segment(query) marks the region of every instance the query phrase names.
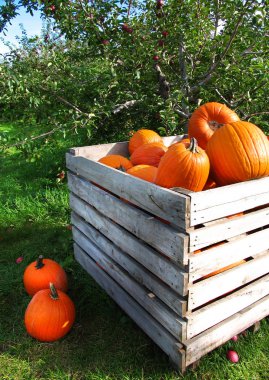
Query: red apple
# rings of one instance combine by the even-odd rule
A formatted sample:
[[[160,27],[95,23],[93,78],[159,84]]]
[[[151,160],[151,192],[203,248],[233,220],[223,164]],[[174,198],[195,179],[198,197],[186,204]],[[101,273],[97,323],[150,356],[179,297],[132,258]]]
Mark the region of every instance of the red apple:
[[[55,12],[56,8],[55,5],[51,5],[49,8],[51,12]]]
[[[168,31],[163,31],[162,34],[164,38],[165,36],[165,39],[168,35],[169,34]]]
[[[159,46],[162,47],[164,46],[164,40],[159,40],[158,43]]]
[[[162,0],[157,0],[157,4],[155,5],[157,5],[157,9],[161,9],[163,7],[164,3],[164,1]]]
[[[236,351],[230,350],[228,350],[226,355],[227,359],[233,363],[237,363],[239,361],[239,357]]]
[[[123,24],[122,26],[122,30],[125,31],[125,32],[130,34],[133,33],[133,29],[128,26],[127,24]]]
[[[233,341],[237,341],[238,340],[238,336],[236,335],[232,337],[231,340]]]
[[[100,42],[104,45],[109,45],[110,41],[109,43],[109,40],[105,40],[107,39],[103,40]]]
[[[154,61],[158,61],[160,57],[158,55],[154,55],[153,58]]]

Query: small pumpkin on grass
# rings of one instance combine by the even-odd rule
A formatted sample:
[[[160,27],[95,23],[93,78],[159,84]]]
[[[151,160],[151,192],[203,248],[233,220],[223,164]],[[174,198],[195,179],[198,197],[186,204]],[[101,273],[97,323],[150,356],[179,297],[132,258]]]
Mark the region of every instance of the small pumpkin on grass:
[[[108,155],[99,159],[98,162],[121,171],[125,172],[133,166],[133,165],[130,160],[123,156],[119,155]]]
[[[133,165],[138,165],[143,164],[158,167],[160,161],[162,156],[164,155],[167,150],[167,147],[161,142],[152,142],[154,143],[150,143],[144,144],[137,148],[132,154],[130,158],[131,161]]]
[[[60,290],[56,290],[55,286],[51,282],[49,285],[49,289],[44,289],[37,292],[33,297],[27,307],[24,320],[26,329],[29,335],[40,341],[47,342],[55,341],[63,337],[70,331],[75,319],[75,306],[69,296]]]
[[[187,140],[172,146],[167,151],[162,158],[159,165],[155,182],[158,185],[167,188],[180,187],[194,191],[200,191],[203,189],[209,174],[210,164],[207,155],[203,149],[198,146],[195,138],[191,138],[190,142]]]
[[[68,283],[67,276],[63,268],[56,261],[49,259],[44,258],[41,254],[38,259],[27,266],[24,272],[23,279],[24,286],[27,293],[32,296],[41,289],[45,289],[49,287],[49,283],[53,282],[56,288],[62,290],[60,291],[66,292],[68,288]]]
[[[188,127],[188,133],[190,137],[194,137],[198,140],[198,145],[204,149],[206,148],[208,142],[213,135],[215,131],[222,127],[224,125],[228,123],[233,122],[240,120],[237,114],[225,105],[220,103],[214,102],[210,102],[202,105],[195,110],[191,116],[189,120]]]
[[[130,139],[129,142],[129,146],[128,144],[130,155],[139,147],[142,145],[149,143],[156,142],[162,142],[162,139],[160,135],[156,132],[152,130],[146,129],[141,129],[137,131],[136,131]]]

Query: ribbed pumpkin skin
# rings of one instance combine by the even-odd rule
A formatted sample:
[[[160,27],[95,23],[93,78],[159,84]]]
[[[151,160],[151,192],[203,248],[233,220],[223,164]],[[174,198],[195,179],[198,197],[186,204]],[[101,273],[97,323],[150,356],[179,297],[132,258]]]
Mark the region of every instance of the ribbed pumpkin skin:
[[[159,135],[159,134],[154,131],[146,129],[141,129],[134,133],[134,135],[130,138],[128,147],[129,147],[130,156],[139,146],[149,143],[158,142],[162,142],[162,138]]]
[[[176,144],[169,149],[162,158],[159,165],[155,182],[158,185],[166,188],[179,187],[185,188],[194,191],[201,191],[206,183],[209,173],[210,166],[208,158],[204,150],[197,146],[194,151],[189,150],[191,144],[188,141]],[[192,139],[191,143],[196,139]]]
[[[43,289],[35,294],[28,305],[25,314],[25,326],[28,334],[39,341],[50,342],[60,339],[70,331],[75,319],[75,307],[72,301],[64,292],[57,290],[59,299],[52,299],[50,289]]]
[[[262,177],[269,175],[269,142],[267,138],[260,128],[251,123],[243,121],[239,121],[233,123],[227,124],[214,133],[208,143],[206,151],[210,160],[212,176],[218,185],[226,185]]]
[[[133,165],[139,165],[143,164],[158,167],[160,161],[162,156],[164,155],[167,150],[167,147],[161,142],[153,142],[155,143],[150,143],[142,145],[135,150],[132,154],[130,158],[131,161]]]
[[[119,155],[108,155],[104,157],[103,157],[97,161],[99,162],[110,167],[120,170],[126,171],[132,167],[133,165],[126,157]]]
[[[24,272],[23,279],[24,286],[27,293],[31,296],[40,290],[49,288],[49,284],[50,282],[54,283],[56,289],[60,289],[64,292],[66,292],[68,288],[68,283],[67,276],[64,270],[58,263],[53,260],[49,259],[42,259],[44,266],[38,270],[36,267],[37,261],[33,262],[27,266]]]
[[[134,166],[126,172],[129,174],[144,180],[149,182],[154,183],[157,174],[157,170],[158,170],[155,166],[147,165],[138,165]]]
[[[239,119],[238,115],[233,111],[223,104],[215,102],[209,102],[197,108],[193,113],[189,120],[188,127],[188,133],[190,137],[194,137],[198,140],[198,145],[204,149],[205,149],[209,140],[217,129],[222,125],[232,122],[238,121]]]

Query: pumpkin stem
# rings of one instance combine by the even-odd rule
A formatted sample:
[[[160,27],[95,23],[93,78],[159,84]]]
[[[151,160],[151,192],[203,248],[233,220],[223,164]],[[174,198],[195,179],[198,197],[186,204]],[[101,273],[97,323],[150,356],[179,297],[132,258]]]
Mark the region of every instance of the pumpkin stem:
[[[40,255],[37,260],[36,263],[35,268],[37,269],[41,269],[45,264],[43,262],[43,257],[44,256]]]
[[[59,298],[58,293],[53,283],[50,282],[49,285],[51,294],[50,292],[50,295],[53,300],[58,300]]]
[[[197,140],[193,137],[190,140],[190,144],[188,148],[188,150],[192,152],[193,153],[199,153]]]

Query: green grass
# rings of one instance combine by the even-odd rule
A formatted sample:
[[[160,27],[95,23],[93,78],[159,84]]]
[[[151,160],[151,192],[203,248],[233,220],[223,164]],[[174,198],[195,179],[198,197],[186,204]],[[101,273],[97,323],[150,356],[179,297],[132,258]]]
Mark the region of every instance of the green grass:
[[[7,380],[72,380],[136,380],[174,380],[178,379],[195,380],[260,380],[269,378],[269,328],[267,320],[263,320],[261,329],[255,335],[249,331],[245,337],[241,336],[238,342],[229,342],[203,357],[198,368],[194,370],[188,370],[184,377],[175,372],[171,366],[167,357],[126,315],[86,273],[73,259],[72,238],[70,230],[66,228],[69,223],[70,215],[66,182],[57,183],[56,178],[58,171],[64,168],[64,152],[71,146],[79,145],[79,141],[73,137],[57,143],[43,150],[40,158],[33,162],[27,160],[14,149],[0,159],[0,311],[0,380]],[[59,341],[52,343],[40,343],[27,335],[23,321],[24,313],[30,298],[24,291],[22,280],[24,270],[28,264],[36,259],[40,253],[57,261],[65,268],[68,275],[70,289],[68,293],[76,305],[76,321],[70,333]],[[240,354],[240,362],[234,365],[226,360],[225,353],[231,346]],[[12,135],[16,135],[16,128],[10,125],[0,127]],[[16,265],[16,259],[22,255],[23,261]]]

